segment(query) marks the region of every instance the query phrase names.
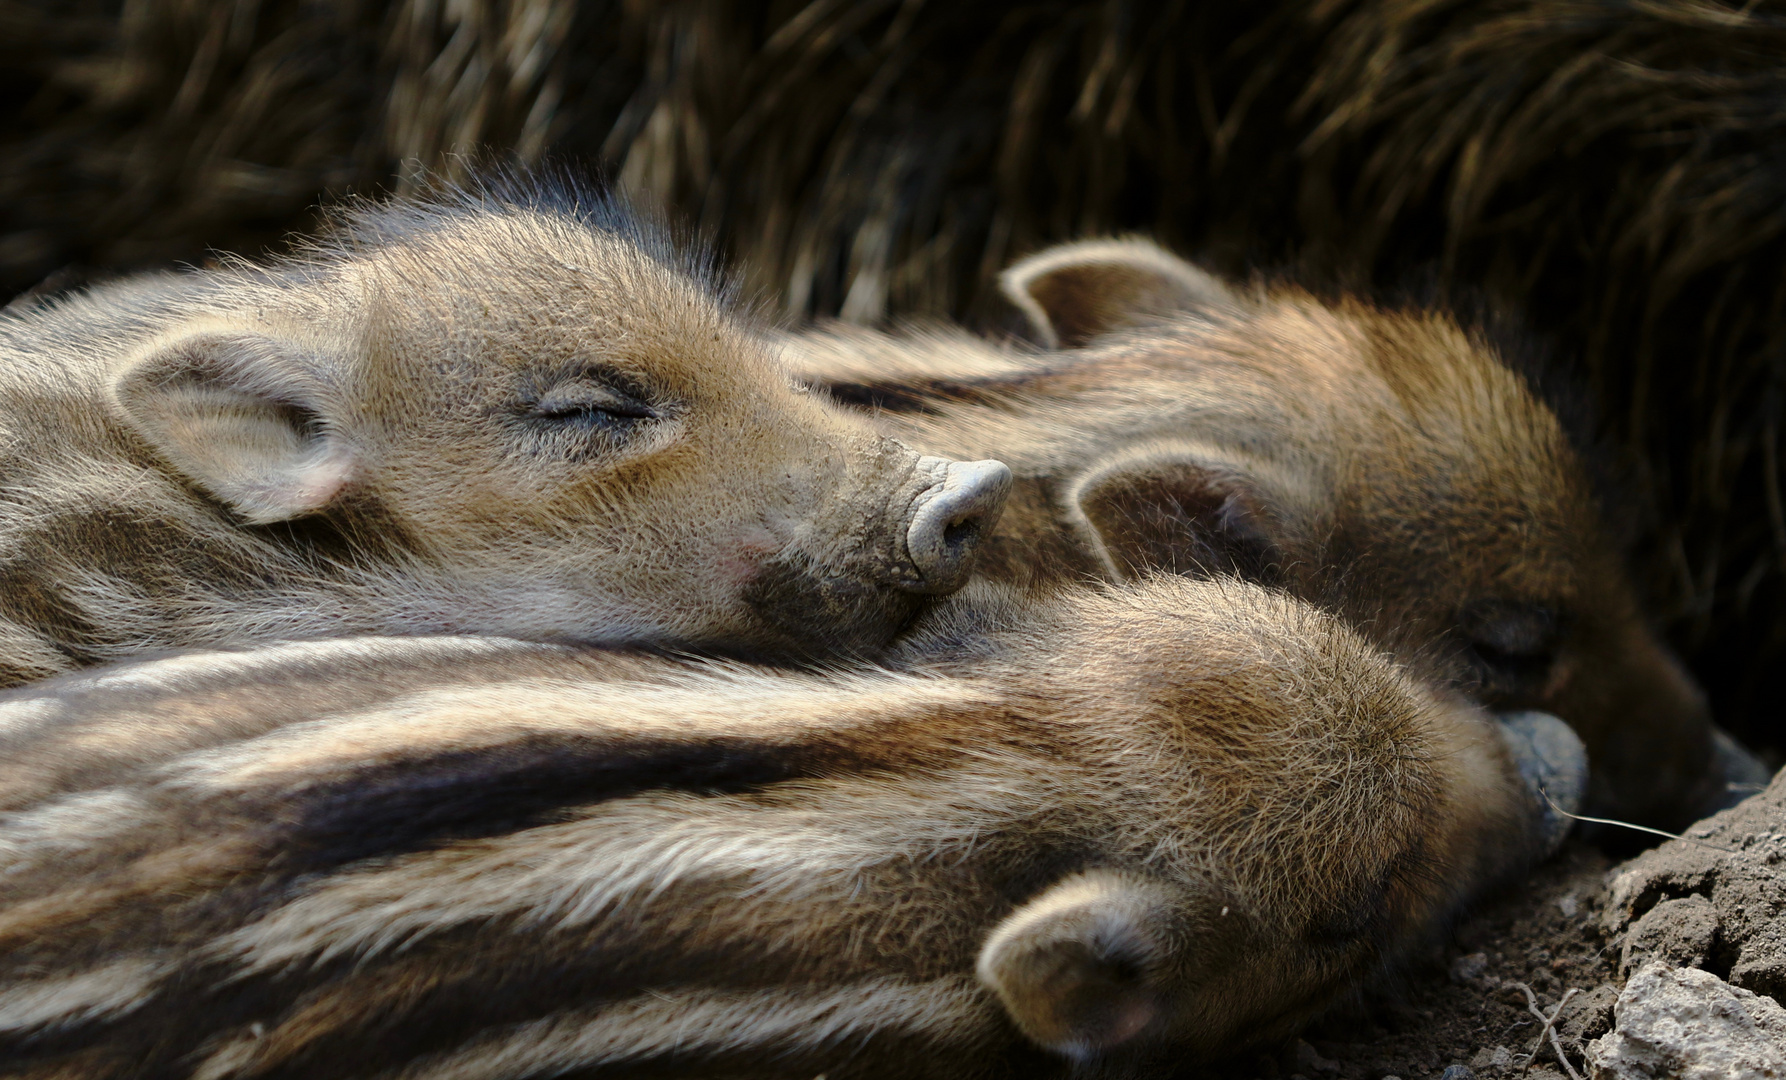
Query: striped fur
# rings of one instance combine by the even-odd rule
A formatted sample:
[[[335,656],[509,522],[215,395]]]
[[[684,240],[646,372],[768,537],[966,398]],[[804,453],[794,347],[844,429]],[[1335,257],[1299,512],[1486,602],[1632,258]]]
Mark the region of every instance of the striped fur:
[[[569,188],[508,182],[352,211],[305,255],[285,262],[137,278],[0,315],[0,686],[147,651],[372,633],[495,633],[536,640],[665,644],[786,654],[864,651],[884,643],[930,595],[959,585],[961,559],[918,558],[910,533],[961,467],[915,454],[794,384],[705,264],[602,198]]]
[[[1294,289],[1238,289],[1144,241],[1093,241],[1044,251],[1005,272],[1006,293],[1061,350],[1041,351],[932,328],[895,336],[840,325],[788,338],[807,375],[841,400],[872,410],[882,430],[929,452],[998,457],[1014,469],[1017,485],[995,536],[980,556],[983,571],[1006,582],[1128,578],[1143,570],[1241,573],[1334,609],[1381,643],[1496,709],[1536,708],[1562,716],[1583,735],[1595,765],[1592,805],[1599,813],[1676,829],[1730,800],[1726,778],[1750,760],[1713,730],[1701,691],[1645,622],[1582,465],[1554,415],[1483,339],[1439,311],[1383,311],[1348,299],[1330,303]]]
[[[176,658],[54,679],[0,698],[0,1061],[9,1077],[70,1080],[251,1077],[950,1076],[1115,1075],[1150,1059],[1200,1060],[1289,1030],[1487,883],[1526,864],[1541,846],[1531,801],[1494,723],[1462,702],[1429,693],[1342,624],[1292,599],[1233,581],[1160,578],[1117,589],[1018,599],[977,586],[938,613],[882,667],[803,672],[486,639],[356,639]]]

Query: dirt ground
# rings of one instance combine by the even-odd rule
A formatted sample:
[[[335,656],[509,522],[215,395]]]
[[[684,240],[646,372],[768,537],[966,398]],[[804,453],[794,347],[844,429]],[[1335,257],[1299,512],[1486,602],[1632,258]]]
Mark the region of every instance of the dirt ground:
[[[1220,1070],[1221,1080],[1462,1080],[1522,1076],[1530,1080],[1564,1080],[1549,1042],[1527,1063],[1544,1025],[1530,1010],[1533,1003],[1548,1016],[1567,994],[1556,1023],[1560,1043],[1577,1075],[1585,1076],[1584,1045],[1611,1030],[1622,977],[1650,955],[1708,970],[1738,986],[1780,998],[1786,989],[1786,874],[1786,773],[1765,792],[1688,830],[1685,840],[1671,841],[1621,864],[1589,845],[1573,839],[1527,881],[1480,904],[1441,942],[1402,966],[1398,974],[1316,1024],[1299,1041]]]
[[[1442,943],[1409,960],[1388,983],[1368,989],[1363,999],[1334,1011],[1294,1043],[1221,1071],[1222,1080],[1280,1080],[1299,1076],[1309,1080],[1380,1080],[1391,1075],[1406,1080],[1438,1078],[1451,1066],[1469,1066],[1478,1078],[1518,1075],[1541,1024],[1528,1011],[1526,994],[1515,984],[1526,983],[1547,1015],[1564,993],[1576,989],[1559,1022],[1565,1048],[1580,1071],[1580,1043],[1610,1029],[1619,955],[1599,929],[1607,874],[1614,862],[1588,845],[1573,840],[1528,881],[1478,906]],[[1526,1075],[1532,1080],[1550,1080],[1542,1066],[1556,1067],[1548,1047]],[[1495,1063],[1496,1048],[1504,1048],[1499,1068]]]

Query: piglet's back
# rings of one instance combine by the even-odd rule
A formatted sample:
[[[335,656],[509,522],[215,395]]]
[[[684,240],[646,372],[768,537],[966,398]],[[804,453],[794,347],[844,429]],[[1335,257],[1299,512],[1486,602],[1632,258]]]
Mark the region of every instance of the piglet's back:
[[[980,593],[949,602],[883,665],[815,673],[481,639],[364,639],[185,657],[67,676],[0,698],[6,756],[45,781],[11,801],[0,834],[0,1052],[25,1077],[376,1075],[409,1068],[488,1077],[551,1072],[674,1075],[1103,1075],[1147,1059],[1200,1060],[1285,1031],[1435,924],[1461,900],[1544,850],[1527,783],[1498,726],[1470,708],[1429,695],[1349,630],[1301,603],[1241,583],[1170,580],[1038,600]]]

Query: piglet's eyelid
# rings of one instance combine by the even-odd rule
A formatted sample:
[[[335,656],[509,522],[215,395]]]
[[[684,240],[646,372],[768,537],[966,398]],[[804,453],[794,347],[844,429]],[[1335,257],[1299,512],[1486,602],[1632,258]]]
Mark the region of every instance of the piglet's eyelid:
[[[1507,653],[1529,653],[1552,648],[1561,635],[1563,621],[1553,609],[1541,605],[1487,604],[1465,612],[1462,620],[1467,635],[1474,641]]]
[[[634,396],[592,379],[579,378],[556,385],[542,393],[532,404],[533,412],[544,415],[566,414],[582,411],[600,411],[622,416],[641,418],[655,418],[659,413]]]

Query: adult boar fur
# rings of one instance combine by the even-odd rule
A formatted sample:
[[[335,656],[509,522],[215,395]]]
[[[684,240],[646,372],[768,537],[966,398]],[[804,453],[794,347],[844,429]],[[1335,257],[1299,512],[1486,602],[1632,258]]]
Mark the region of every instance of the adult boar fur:
[[[1738,732],[1776,741],[1775,674],[1786,662],[1786,516],[1780,512],[1781,355],[1778,331],[1786,252],[1780,101],[1786,97],[1786,25],[1781,4],[1674,0],[1366,0],[1172,4],[1070,0],[982,5],[546,0],[370,5],[341,0],[0,0],[0,292],[81,273],[201,258],[208,246],[250,253],[306,222],[320,194],[411,183],[415,165],[458,168],[454,155],[495,147],[531,160],[547,150],[606,161],[631,188],[693,214],[795,314],[1002,316],[993,277],[1012,257],[1089,234],[1142,229],[1235,273],[1247,262],[1295,263],[1351,286],[1400,287],[1411,272],[1491,294],[1528,312],[1588,385],[1616,443],[1643,465],[1635,478],[1655,517],[1633,530],[1648,596]]]
[[[1567,827],[1531,795],[1532,768],[1557,764],[1549,790],[1580,789],[1579,747],[1547,760],[1462,701],[1430,693],[1333,617],[1250,585],[1171,578],[1022,599],[965,593],[901,641],[880,667],[793,671],[483,639],[349,639],[181,657],[62,677],[0,696],[0,1057],[20,1080],[329,1077],[715,1076],[958,1077],[1117,1076],[1199,1060],[1282,1034],[1441,922],[1457,903],[1542,852]]]
[[[864,651],[889,639],[925,599],[964,582],[979,526],[999,509],[1004,468],[923,458],[793,384],[772,350],[729,309],[705,268],[603,200],[518,185],[363,209],[296,261],[135,279],[0,316],[0,477],[0,684],[145,650],[361,633],[489,632],[533,639],[657,643],[780,655]]]
[[[789,346],[802,370],[841,399],[872,407],[881,430],[934,453],[998,454],[1016,473],[1012,502],[981,552],[981,572],[1014,584],[1096,578],[1120,580],[1151,571],[1240,573],[1328,606],[1403,655],[1420,655],[1490,708],[1552,711],[1581,731],[1594,766],[1593,812],[1676,829],[1732,801],[1727,780],[1755,780],[1758,767],[1712,728],[1701,692],[1645,622],[1580,460],[1555,416],[1485,342],[1439,311],[1385,311],[1351,299],[1329,304],[1295,288],[1241,290],[1143,240],[1064,244],[1014,266],[1004,275],[1008,295],[1035,323],[1035,336],[1067,347],[1043,352],[1003,346],[946,329],[897,337],[845,326],[793,336]]]

